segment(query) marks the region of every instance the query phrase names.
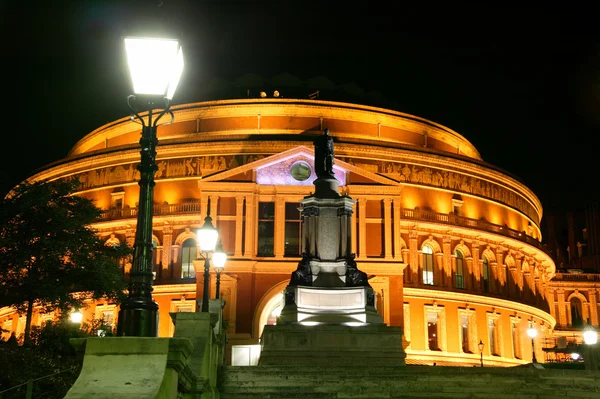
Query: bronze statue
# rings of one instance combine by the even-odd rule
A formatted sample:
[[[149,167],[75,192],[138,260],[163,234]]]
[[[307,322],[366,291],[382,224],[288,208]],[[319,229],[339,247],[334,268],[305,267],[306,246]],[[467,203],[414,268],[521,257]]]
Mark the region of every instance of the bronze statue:
[[[334,177],[333,167],[334,149],[333,138],[329,134],[329,129],[324,129],[324,135],[320,136],[314,141],[315,149],[315,171],[318,178],[325,178]]]
[[[310,255],[304,252],[302,254],[302,258],[298,265],[297,269],[291,273],[291,277],[289,285],[294,286],[312,286],[312,273],[310,265]]]
[[[346,264],[346,286],[351,287],[370,286],[368,281],[368,277],[366,273],[358,269],[355,259],[355,254],[351,254],[347,259]]]

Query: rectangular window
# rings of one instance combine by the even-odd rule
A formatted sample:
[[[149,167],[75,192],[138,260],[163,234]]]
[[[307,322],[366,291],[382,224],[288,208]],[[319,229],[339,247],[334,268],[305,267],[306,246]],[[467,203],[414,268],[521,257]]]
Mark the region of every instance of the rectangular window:
[[[520,337],[518,325],[517,323],[512,323],[512,340],[513,356],[518,359],[521,359],[520,346]]]
[[[498,356],[497,337],[496,323],[492,319],[488,319],[488,334],[489,348],[489,352],[491,355]]]
[[[298,203],[285,203],[285,237],[284,256],[289,257],[300,256],[301,252],[301,245],[302,233],[301,229],[302,225],[301,213],[298,209],[301,205]]]
[[[462,351],[465,353],[472,353],[472,352],[469,347],[469,317],[466,315],[461,315],[460,318],[460,327],[461,341]]]
[[[258,211],[258,241],[257,256],[272,257],[274,256],[274,230],[275,208],[274,202],[259,202]]]
[[[455,287],[460,289],[464,289],[464,260],[463,256],[461,252],[457,250],[456,253],[456,264],[455,283]]]
[[[427,321],[428,343],[428,348],[431,350],[439,350],[439,343],[438,338],[439,340],[438,325],[438,314],[432,312],[427,314]]]

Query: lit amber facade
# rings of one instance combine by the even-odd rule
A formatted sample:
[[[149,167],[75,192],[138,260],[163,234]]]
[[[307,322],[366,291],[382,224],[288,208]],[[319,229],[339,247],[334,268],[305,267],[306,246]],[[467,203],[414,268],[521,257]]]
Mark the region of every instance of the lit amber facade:
[[[531,341],[524,332],[531,324],[540,332],[535,342],[538,360],[543,358],[540,342],[555,332],[554,300],[547,295],[556,266],[541,244],[540,223],[543,209],[537,197],[520,180],[482,160],[477,150],[462,135],[433,122],[412,115],[360,105],[323,101],[265,98],[196,103],[173,107],[175,123],[158,127],[158,147],[154,215],[155,267],[154,297],[160,307],[160,336],[168,336],[174,331],[168,312],[196,310],[195,300],[202,297],[202,261],[196,261],[195,234],[209,211],[215,221],[229,259],[221,279],[221,297],[226,300],[225,317],[230,345],[257,344],[264,324],[274,322],[283,291],[300,258],[298,201],[312,192],[313,139],[327,127],[335,140],[335,171],[340,181],[340,191],[356,200],[352,223],[353,247],[359,268],[370,276],[370,284],[377,293],[377,308],[387,324],[405,326],[407,363],[479,365],[480,359],[479,342],[484,343],[483,360],[488,365],[511,366],[531,361]],[[104,219],[94,226],[108,242],[133,244],[138,196],[139,126],[125,118],[101,127],[81,139],[66,157],[31,177],[35,179],[73,178],[83,182],[80,194],[94,200],[104,211]],[[109,303],[90,303],[86,316],[104,317],[116,323],[117,309]],[[19,333],[25,322],[9,308],[0,310],[0,325]],[[213,274],[210,297],[214,297],[215,281]],[[35,315],[34,324],[49,316]]]

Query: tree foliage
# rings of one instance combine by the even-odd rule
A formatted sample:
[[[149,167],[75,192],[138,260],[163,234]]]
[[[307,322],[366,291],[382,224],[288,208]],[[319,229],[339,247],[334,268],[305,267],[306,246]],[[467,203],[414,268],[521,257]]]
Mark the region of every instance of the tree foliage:
[[[24,340],[28,341],[33,307],[40,306],[47,311],[59,309],[64,312],[75,306],[83,306],[84,299],[105,297],[118,301],[122,300],[125,284],[118,263],[121,258],[131,255],[131,250],[125,246],[107,247],[90,225],[100,217],[101,212],[92,201],[73,194],[78,189],[78,181],[55,181],[47,182],[21,183],[0,203],[0,306],[13,306],[21,313],[28,314]]]

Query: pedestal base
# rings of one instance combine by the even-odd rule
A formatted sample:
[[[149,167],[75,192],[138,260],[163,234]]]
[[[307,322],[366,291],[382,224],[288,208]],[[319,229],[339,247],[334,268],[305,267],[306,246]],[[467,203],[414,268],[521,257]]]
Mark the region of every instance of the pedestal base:
[[[372,287],[340,287],[326,288],[303,286],[288,286],[285,291],[285,305],[277,321],[278,325],[300,323],[306,325],[329,324],[343,324],[353,326],[365,324],[383,324],[383,320],[376,310],[374,300],[375,296]]]
[[[261,354],[258,365],[313,365],[336,366],[404,366],[406,356],[402,343],[402,328],[383,325],[368,325],[353,327],[342,325],[325,325],[307,326],[297,324],[293,325],[269,325],[265,326],[261,340]]]

